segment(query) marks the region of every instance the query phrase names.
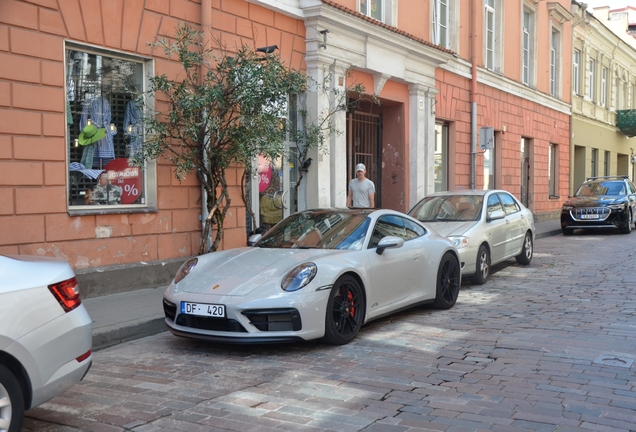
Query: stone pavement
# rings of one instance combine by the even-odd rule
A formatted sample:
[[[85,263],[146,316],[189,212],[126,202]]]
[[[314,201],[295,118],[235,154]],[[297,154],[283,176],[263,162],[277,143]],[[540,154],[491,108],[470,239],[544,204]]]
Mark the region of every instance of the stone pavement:
[[[486,285],[464,285],[454,308],[447,310],[415,308],[366,325],[351,344],[333,347],[316,342],[267,346],[232,346],[180,339],[166,332],[95,352],[94,366],[82,382],[42,406],[28,412],[23,432],[119,431],[154,432],[191,431],[376,431],[399,432],[422,431],[636,431],[636,276],[636,234],[624,235],[609,232],[545,237],[536,242],[534,259],[529,267],[511,263],[497,266]]]
[[[156,288],[142,289],[86,299],[82,301],[93,320],[93,349],[98,350],[122,342],[158,333],[166,330],[163,317],[162,296],[167,286],[160,286]],[[561,234],[560,224],[559,220],[551,220],[536,224],[536,238],[539,239],[550,235]]]

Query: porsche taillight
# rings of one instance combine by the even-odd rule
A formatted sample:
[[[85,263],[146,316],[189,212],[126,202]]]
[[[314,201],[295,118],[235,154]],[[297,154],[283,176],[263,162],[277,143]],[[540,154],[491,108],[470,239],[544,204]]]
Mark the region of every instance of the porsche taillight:
[[[48,288],[66,312],[68,312],[78,307],[81,303],[79,291],[78,281],[76,277],[74,277],[58,283],[49,285]]]

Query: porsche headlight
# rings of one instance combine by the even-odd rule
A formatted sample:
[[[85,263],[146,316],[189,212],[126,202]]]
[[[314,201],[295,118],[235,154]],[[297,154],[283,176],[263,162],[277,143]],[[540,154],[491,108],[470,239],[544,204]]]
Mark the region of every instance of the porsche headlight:
[[[469,237],[463,236],[450,236],[449,239],[453,242],[454,246],[458,249],[468,246],[469,242]]]
[[[281,288],[286,291],[291,292],[299,290],[311,282],[317,273],[317,266],[313,263],[304,263],[296,267],[285,276],[281,284]]]
[[[198,258],[192,258],[184,263],[180,268],[176,274],[174,279],[174,283],[176,284],[185,278],[192,270],[196,266],[198,262]]]

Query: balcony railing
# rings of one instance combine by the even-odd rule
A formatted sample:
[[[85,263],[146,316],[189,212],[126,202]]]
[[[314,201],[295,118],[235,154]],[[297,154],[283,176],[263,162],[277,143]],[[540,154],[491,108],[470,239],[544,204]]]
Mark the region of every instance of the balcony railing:
[[[633,137],[636,136],[636,109],[629,110],[617,110],[617,126],[622,133],[629,137]]]

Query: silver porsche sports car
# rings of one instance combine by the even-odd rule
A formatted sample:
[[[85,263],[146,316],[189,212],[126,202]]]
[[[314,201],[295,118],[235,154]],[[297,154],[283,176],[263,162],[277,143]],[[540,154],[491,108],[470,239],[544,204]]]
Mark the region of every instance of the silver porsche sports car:
[[[288,342],[321,338],[329,344],[346,344],[354,338],[364,323],[402,309],[427,303],[444,310],[455,305],[461,283],[461,272],[458,253],[452,242],[427,229],[415,219],[396,211],[384,210],[317,209],[300,212],[286,218],[269,231],[253,246],[211,253],[193,258],[184,263],[165,293],[163,303],[166,324],[171,332],[178,336],[222,342],[247,343]]]

